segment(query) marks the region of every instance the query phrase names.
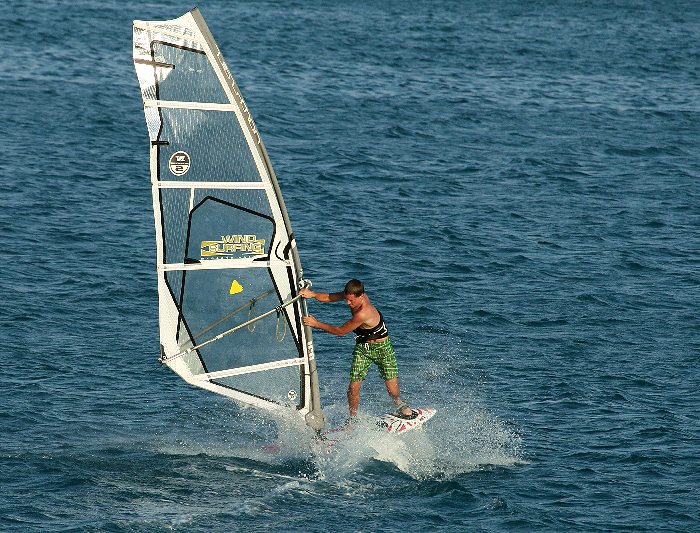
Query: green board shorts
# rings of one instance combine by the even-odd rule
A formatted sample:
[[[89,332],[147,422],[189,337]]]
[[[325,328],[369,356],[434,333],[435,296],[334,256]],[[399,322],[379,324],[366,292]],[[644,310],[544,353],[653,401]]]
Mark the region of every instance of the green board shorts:
[[[372,363],[377,364],[381,377],[385,381],[398,377],[398,366],[394,348],[389,338],[381,342],[369,343],[360,343],[356,344],[354,349],[350,373],[350,382],[364,381]]]

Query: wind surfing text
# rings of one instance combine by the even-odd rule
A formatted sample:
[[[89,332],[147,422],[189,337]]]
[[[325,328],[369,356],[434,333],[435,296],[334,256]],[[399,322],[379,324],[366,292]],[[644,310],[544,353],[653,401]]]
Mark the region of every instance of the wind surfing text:
[[[229,258],[241,255],[264,255],[265,251],[265,239],[259,239],[253,234],[241,235],[243,234],[235,234],[231,235],[222,235],[220,240],[216,241],[201,241],[201,257],[224,257]]]

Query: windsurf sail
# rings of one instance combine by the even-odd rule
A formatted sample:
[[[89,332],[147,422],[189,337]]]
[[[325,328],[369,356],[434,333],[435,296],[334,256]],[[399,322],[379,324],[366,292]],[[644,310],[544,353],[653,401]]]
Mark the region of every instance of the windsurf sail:
[[[237,85],[200,12],[196,8],[177,19],[165,21],[133,21],[133,57],[142,95],[150,145],[150,168],[155,222],[161,361],[190,384],[266,410],[299,413],[310,427],[320,430],[323,424],[311,330],[301,322],[307,311],[298,291],[306,286],[292,230],[279,186],[263,142]]]

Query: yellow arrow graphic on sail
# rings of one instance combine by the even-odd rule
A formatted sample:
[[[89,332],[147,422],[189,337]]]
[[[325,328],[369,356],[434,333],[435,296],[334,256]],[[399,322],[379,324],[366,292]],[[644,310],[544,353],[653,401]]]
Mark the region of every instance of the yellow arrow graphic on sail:
[[[244,288],[237,280],[233,280],[231,284],[229,294],[234,295],[243,292]]]

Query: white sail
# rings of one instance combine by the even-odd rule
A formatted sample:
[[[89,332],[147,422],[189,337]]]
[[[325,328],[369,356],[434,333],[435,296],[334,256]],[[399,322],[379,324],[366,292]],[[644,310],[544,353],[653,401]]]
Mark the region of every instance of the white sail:
[[[323,427],[311,332],[300,320],[307,310],[297,291],[305,285],[294,238],[275,174],[253,120],[230,71],[197,8],[179,18],[167,21],[133,21],[133,56],[143,98],[146,121],[151,143],[150,164],[155,221],[161,351],[161,360],[188,383],[263,409],[297,412],[315,430]]]

